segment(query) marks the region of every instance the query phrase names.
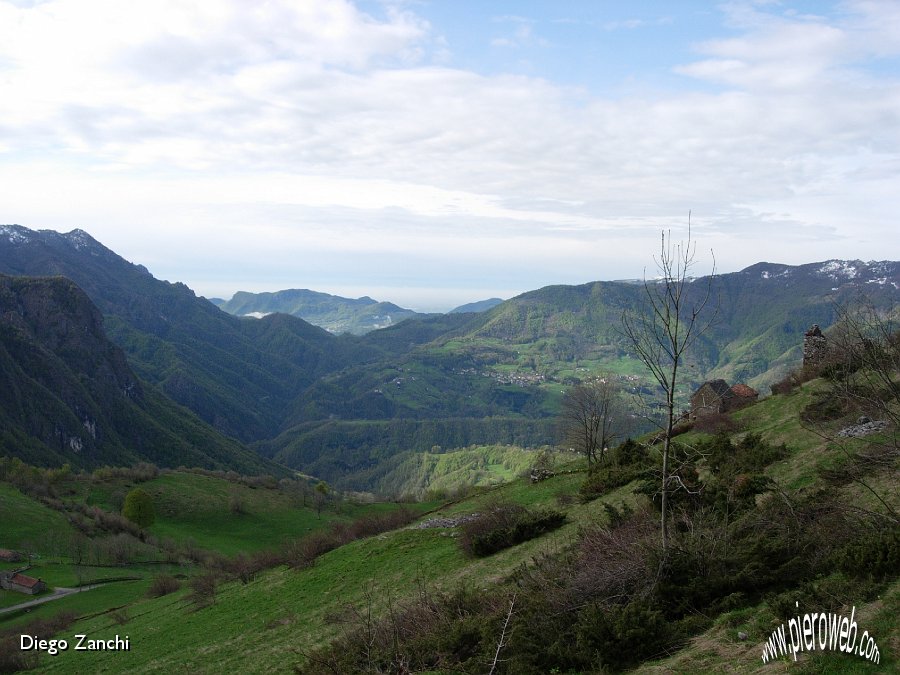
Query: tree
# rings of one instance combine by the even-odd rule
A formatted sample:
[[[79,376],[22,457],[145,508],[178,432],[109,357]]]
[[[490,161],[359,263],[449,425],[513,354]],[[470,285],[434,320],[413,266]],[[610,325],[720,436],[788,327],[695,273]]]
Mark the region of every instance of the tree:
[[[659,277],[648,281],[645,270],[641,308],[634,312],[623,311],[622,322],[624,334],[665,395],[661,487],[661,533],[663,550],[668,549],[668,494],[678,475],[670,475],[669,462],[673,430],[677,420],[675,412],[677,388],[687,352],[710,327],[715,318],[717,308],[709,308],[715,275],[715,260],[710,274],[703,283],[696,284],[690,274],[696,263],[696,243],[691,238],[689,218],[687,241],[673,243],[671,231],[662,233],[659,258],[654,257]]]
[[[321,481],[315,486],[314,497],[317,513],[317,517],[320,517],[322,509],[326,503],[330,490],[328,485],[325,481]]]
[[[129,520],[143,528],[149,527],[155,520],[155,514],[152,496],[140,488],[135,488],[126,495],[122,511],[122,514]]]
[[[582,383],[568,390],[563,400],[559,423],[560,431],[565,443],[586,457],[589,469],[602,458],[603,451],[615,440],[622,437],[626,430],[627,417],[621,401],[619,389],[611,376],[607,375]]]

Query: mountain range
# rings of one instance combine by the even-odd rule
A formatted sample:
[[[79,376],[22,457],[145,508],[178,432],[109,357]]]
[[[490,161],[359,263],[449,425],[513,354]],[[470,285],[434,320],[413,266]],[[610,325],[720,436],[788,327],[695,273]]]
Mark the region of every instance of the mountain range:
[[[403,308],[388,302],[378,302],[367,296],[356,299],[350,299],[304,289],[290,289],[269,293],[238,292],[229,300],[211,299],[220,309],[234,315],[261,318],[273,313],[284,313],[301,318],[334,334],[349,333],[360,335],[377,329],[384,328],[416,315],[415,311]]]
[[[523,294],[482,311],[410,316],[400,322],[394,306],[364,298],[352,302],[309,291],[235,295],[232,310],[262,318],[235,317],[181,284],[156,280],[144,267],[128,262],[79,229],[65,234],[10,225],[0,227],[0,273],[34,280],[4,279],[5,307],[46,303],[47,309],[26,326],[12,309],[3,309],[4,452],[25,453],[33,463],[54,464],[76,457],[66,438],[77,436],[84,445],[77,463],[129,463],[141,457],[170,465],[188,463],[276,471],[279,464],[362,489],[385,461],[399,452],[461,447],[481,443],[514,443],[533,446],[555,442],[554,420],[564,388],[602,369],[616,374],[628,388],[654,390],[620,329],[622,313],[639,307],[644,286],[629,282],[597,282],[576,286],[551,286]],[[815,322],[825,329],[834,322],[836,307],[857,301],[861,293],[878,307],[892,307],[900,297],[900,262],[829,261],[797,266],[762,263],[715,278],[716,321],[689,357],[685,390],[713,377],[746,382],[762,390],[800,360],[802,333]],[[360,335],[336,334],[283,311],[318,304],[326,315],[336,303],[364,308],[374,317],[389,306],[392,325]],[[173,415],[205,439],[190,450],[147,432],[130,436],[123,427],[141,428],[115,406],[174,431]],[[93,338],[77,343],[83,355],[70,360],[51,329],[54,316],[69,316],[70,326],[83,326]],[[58,388],[46,374],[59,373],[87,389],[83,395],[44,406],[39,391]],[[109,443],[85,439],[85,410]],[[120,400],[125,383],[132,383],[142,398]],[[40,419],[29,417],[29,406],[45,411]],[[56,301],[62,289],[77,301]]]
[[[358,336],[394,325],[406,319],[416,317],[421,318],[428,315],[387,302],[379,302],[367,296],[354,299],[303,289],[288,289],[275,292],[254,293],[239,291],[228,301],[218,298],[209,298],[211,302],[224,311],[236,316],[256,318],[262,318],[274,313],[288,314],[305,320],[334,334],[350,333]],[[466,304],[452,309],[449,313],[474,313],[486,311],[503,302],[499,297]]]

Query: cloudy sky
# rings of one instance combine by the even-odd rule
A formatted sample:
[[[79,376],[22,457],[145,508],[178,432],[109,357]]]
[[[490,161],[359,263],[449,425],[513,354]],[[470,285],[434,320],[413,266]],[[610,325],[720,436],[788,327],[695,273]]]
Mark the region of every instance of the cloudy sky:
[[[0,222],[64,231],[79,227],[160,278],[184,281],[200,294],[228,298],[233,292],[307,288],[351,296],[366,295],[429,311],[492,296],[506,297],[549,284],[638,277],[650,272],[662,228],[684,236],[689,212],[703,270],[713,249],[719,271],[733,271],[762,260],[795,264],[832,258],[897,259],[900,253],[900,2],[869,0],[838,2],[757,2],[538,0],[269,0],[0,0]]]

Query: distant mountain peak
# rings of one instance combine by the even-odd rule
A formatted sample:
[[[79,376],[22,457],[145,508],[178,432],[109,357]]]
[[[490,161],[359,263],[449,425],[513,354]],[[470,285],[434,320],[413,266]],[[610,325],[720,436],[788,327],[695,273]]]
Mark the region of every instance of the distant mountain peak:
[[[63,234],[63,237],[72,245],[79,250],[99,247],[104,248],[100,243],[84,230],[76,228],[67,233]]]
[[[739,274],[758,276],[765,279],[798,275],[808,275],[842,282],[895,283],[900,271],[900,263],[893,261],[869,261],[837,259],[823,261],[799,265],[792,265],[764,262],[754,264],[742,270]]]
[[[105,252],[113,253],[95,239],[87,232],[79,228],[74,229],[67,233],[61,233],[55,230],[33,230],[20,225],[13,224],[9,225],[0,225],[0,238],[6,238],[11,244],[18,245],[31,243],[35,241],[47,243],[62,241],[78,250],[91,250],[96,253]]]
[[[504,302],[505,301],[497,297],[465,304],[450,310],[449,314],[460,313],[479,313],[484,312]]]
[[[238,290],[228,302],[216,303],[219,308],[228,313],[242,317],[263,318],[271,314],[288,314],[302,319],[336,334],[347,332],[361,334],[390,326],[417,313],[388,302],[379,302],[367,296],[352,299],[307,289],[286,289],[281,291],[254,293]]]
[[[0,237],[7,238],[11,244],[26,243],[30,241],[30,236],[34,232],[20,225],[10,224],[12,225],[0,225]]]

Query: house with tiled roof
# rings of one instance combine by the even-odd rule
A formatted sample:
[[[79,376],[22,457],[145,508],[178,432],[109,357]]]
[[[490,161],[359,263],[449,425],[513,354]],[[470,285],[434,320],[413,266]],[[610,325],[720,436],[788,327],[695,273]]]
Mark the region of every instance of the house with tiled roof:
[[[727,402],[733,395],[727,382],[723,379],[717,379],[706,382],[698,388],[691,397],[691,416],[696,417],[725,412],[727,406]]]
[[[5,572],[0,572],[0,588],[7,590],[33,595],[35,595],[47,589],[47,585],[43,580],[34,578],[23,574],[17,571],[9,571]]]
[[[757,401],[759,395],[756,390],[743,383],[739,383],[732,386],[730,390],[733,396],[729,399],[727,409],[730,410],[736,410]]]
[[[691,397],[691,417],[695,418],[707,415],[724,413],[741,408],[754,402],[758,399],[758,392],[745,384],[739,383],[730,387],[724,379],[717,379],[706,382],[698,388]]]

